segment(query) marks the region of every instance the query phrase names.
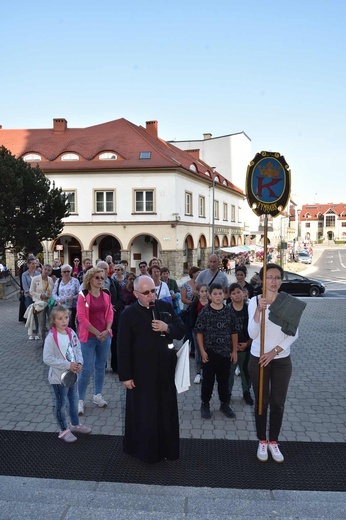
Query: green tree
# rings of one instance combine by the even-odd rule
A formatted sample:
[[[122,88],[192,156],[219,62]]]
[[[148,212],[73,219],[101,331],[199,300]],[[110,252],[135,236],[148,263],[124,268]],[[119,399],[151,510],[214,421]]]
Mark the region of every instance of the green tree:
[[[18,252],[23,251],[35,251],[35,253],[42,251],[41,241],[54,239],[62,232],[64,225],[62,219],[69,215],[67,198],[60,188],[51,187],[51,183],[45,176],[38,166],[32,167],[20,158],[18,159],[4,147],[0,147],[0,252],[6,249]]]

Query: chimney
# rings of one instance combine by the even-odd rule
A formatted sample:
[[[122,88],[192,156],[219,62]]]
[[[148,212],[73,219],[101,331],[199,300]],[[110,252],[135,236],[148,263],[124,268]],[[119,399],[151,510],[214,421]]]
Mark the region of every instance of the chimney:
[[[146,130],[152,137],[157,138],[158,138],[158,122],[156,121],[147,121],[146,124]]]
[[[204,140],[208,140],[211,139],[212,135],[211,133],[205,133],[204,135],[203,133]]]
[[[67,128],[67,120],[64,118],[54,118],[53,121],[53,128],[54,132],[65,132]]]
[[[185,151],[187,151],[187,153],[188,153],[194,157],[196,159],[200,159],[199,152],[200,154],[200,149],[190,149]]]

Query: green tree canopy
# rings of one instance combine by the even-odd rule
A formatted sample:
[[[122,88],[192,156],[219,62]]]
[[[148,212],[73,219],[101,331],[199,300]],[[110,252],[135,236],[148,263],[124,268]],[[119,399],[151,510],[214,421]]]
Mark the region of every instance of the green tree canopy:
[[[64,225],[62,219],[69,215],[67,198],[60,188],[51,187],[51,183],[45,176],[38,166],[34,168],[20,158],[18,159],[4,147],[0,147],[0,251],[11,249],[16,252],[25,251],[33,251],[38,252],[42,251],[41,241],[54,239],[62,232]]]

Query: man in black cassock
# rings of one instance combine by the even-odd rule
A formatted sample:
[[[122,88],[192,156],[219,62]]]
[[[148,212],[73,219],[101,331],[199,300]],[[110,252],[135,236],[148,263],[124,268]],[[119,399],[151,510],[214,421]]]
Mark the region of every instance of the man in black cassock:
[[[161,300],[156,300],[155,286],[153,280],[148,276],[137,277],[134,283],[134,291],[137,301],[122,312],[119,320],[117,346],[118,350],[118,368],[119,378],[126,389],[126,407],[124,449],[126,453],[149,463],[156,463],[163,459],[174,460],[179,459],[179,429],[177,399],[175,384],[176,351],[168,346],[176,339],[181,339],[186,331],[185,325],[175,313],[171,304]],[[150,307],[151,302],[155,302],[155,307]]]

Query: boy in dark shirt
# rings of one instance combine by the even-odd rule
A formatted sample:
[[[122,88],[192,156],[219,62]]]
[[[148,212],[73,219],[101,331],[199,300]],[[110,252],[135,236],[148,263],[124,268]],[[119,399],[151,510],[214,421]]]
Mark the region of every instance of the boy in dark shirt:
[[[249,405],[253,405],[254,403],[250,393],[251,384],[248,369],[248,364],[250,353],[251,340],[248,333],[248,309],[244,297],[244,290],[240,284],[236,283],[232,283],[229,289],[231,303],[229,304],[236,316],[238,325],[238,343],[237,347],[238,357],[238,364],[240,372],[244,401]],[[229,382],[229,395],[231,399],[234,382],[234,377],[236,366],[232,364],[231,368]]]
[[[229,395],[228,382],[231,365],[231,360],[235,365],[237,362],[237,346],[238,342],[237,325],[235,315],[232,310],[223,303],[225,295],[221,284],[214,283],[209,286],[209,298],[212,302],[205,306],[198,316],[196,323],[195,330],[197,341],[201,354],[203,365],[203,378],[201,392],[202,403],[201,408],[201,417],[205,419],[211,418],[210,407],[209,403],[211,398],[215,381],[215,376],[218,383],[218,392],[221,403],[220,410],[224,415],[230,418],[235,418],[235,413],[229,405]]]

